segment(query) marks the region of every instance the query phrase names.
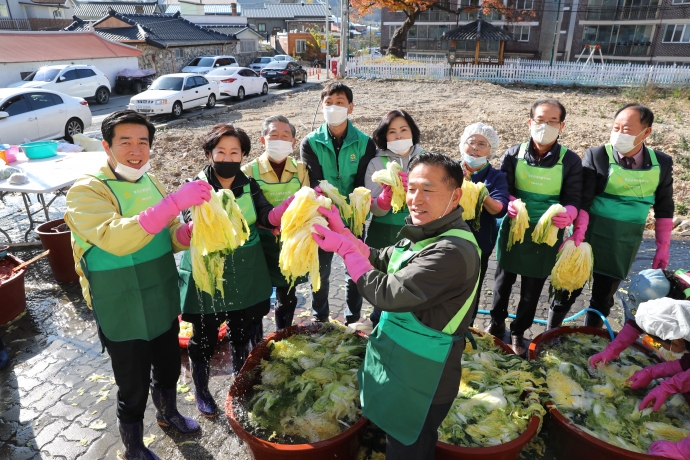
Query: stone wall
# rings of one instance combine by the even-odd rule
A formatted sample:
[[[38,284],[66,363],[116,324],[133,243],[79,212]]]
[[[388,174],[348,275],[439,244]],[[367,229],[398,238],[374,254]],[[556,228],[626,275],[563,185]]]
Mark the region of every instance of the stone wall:
[[[235,55],[237,50],[237,44],[233,43],[223,45],[220,42],[218,45],[204,46],[196,46],[178,47],[166,49],[162,49],[148,45],[138,44],[137,48],[142,51],[142,56],[139,57],[139,67],[143,69],[152,68],[156,70],[156,77],[161,76],[166,74],[180,72],[183,67],[195,57],[205,55],[209,56],[216,55]]]

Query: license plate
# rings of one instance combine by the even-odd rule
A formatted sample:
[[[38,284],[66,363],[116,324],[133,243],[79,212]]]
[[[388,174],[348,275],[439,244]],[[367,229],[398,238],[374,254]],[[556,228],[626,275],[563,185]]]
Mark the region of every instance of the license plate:
[[[136,109],[138,110],[136,111],[140,112],[149,113],[154,111],[149,107],[140,107]]]
[[[267,75],[276,75],[276,72],[266,72]]]

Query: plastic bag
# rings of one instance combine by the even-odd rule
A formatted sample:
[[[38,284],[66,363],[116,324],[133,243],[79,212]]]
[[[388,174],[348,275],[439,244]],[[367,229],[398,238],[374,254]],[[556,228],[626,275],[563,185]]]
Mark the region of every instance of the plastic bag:
[[[690,340],[690,301],[677,300],[666,297],[648,301],[640,304],[635,315],[635,320],[638,326],[642,328],[647,333],[665,340],[683,339]]]

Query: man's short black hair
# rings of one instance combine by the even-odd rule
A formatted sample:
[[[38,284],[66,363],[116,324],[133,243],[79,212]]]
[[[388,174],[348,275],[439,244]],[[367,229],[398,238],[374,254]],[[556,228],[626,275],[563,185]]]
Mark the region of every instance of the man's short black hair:
[[[102,136],[109,146],[112,146],[112,142],[114,135],[115,126],[122,124],[139,124],[147,127],[149,134],[149,146],[153,144],[156,128],[149,120],[147,116],[132,110],[127,109],[114,112],[106,117],[102,122],[101,127]]]
[[[642,125],[646,128],[651,127],[654,121],[654,115],[651,109],[647,107],[637,103],[629,103],[620,108],[615,114],[614,119],[615,120],[621,112],[629,108],[636,110],[640,116],[640,121]]]
[[[348,86],[343,83],[339,81],[333,81],[325,86],[321,93],[321,102],[327,97],[337,94],[343,94],[347,97],[348,103],[353,103],[353,94],[352,90]]]
[[[412,134],[412,141],[414,145],[418,145],[420,140],[420,130],[409,113],[404,110],[397,109],[389,112],[382,118],[379,124],[373,133],[372,137],[376,146],[380,149],[385,150],[387,147],[386,135],[390,125],[394,119],[401,117],[405,119],[409,126]]]
[[[552,98],[545,98],[535,102],[530,109],[530,118],[533,119],[536,108],[542,105],[550,105],[556,107],[560,110],[560,122],[564,121],[566,117],[566,109],[561,102],[556,99]]]
[[[454,160],[448,156],[439,153],[425,152],[413,158],[410,162],[408,169],[409,173],[417,166],[421,164],[440,166],[444,169],[446,174],[444,175],[443,180],[450,189],[453,189],[462,187],[464,176],[463,170],[460,162]]]
[[[220,123],[213,126],[208,134],[207,133],[202,142],[202,147],[206,155],[210,157],[213,151],[223,137],[236,137],[239,141],[243,157],[249,154],[251,147],[251,140],[244,130],[231,124],[224,123]]]

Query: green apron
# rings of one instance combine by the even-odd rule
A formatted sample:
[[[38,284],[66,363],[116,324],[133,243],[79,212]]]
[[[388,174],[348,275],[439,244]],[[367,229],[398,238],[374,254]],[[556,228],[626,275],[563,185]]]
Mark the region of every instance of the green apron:
[[[250,184],[246,184],[243,188],[243,194],[236,200],[250,229],[250,234],[246,242],[235,250],[233,254],[225,257],[223,278],[225,298],[221,297],[217,290],[213,299],[208,293],[197,291],[192,272],[191,257],[189,251],[184,251],[179,268],[179,287],[181,295],[183,313],[206,314],[216,312],[236,311],[244,309],[270,298],[272,291],[271,281],[255,223],[257,218],[251,192]],[[203,180],[207,180],[202,172],[198,177]],[[233,193],[232,191],[223,189],[221,193]]]
[[[173,321],[179,313],[180,300],[170,232],[166,225],[146,246],[133,253],[123,256],[116,256],[91,244],[72,233],[75,242],[85,251],[80,261],[84,275],[88,281],[94,315],[98,325],[107,339],[116,342],[139,339],[150,341],[169,330]],[[118,201],[120,216],[133,217],[162,200],[163,196],[146,173],[135,183],[111,179],[100,172],[92,176],[106,183]]]
[[[684,270],[680,269],[673,272],[675,273],[673,274],[682,279],[687,283],[690,284],[690,275],[688,270]],[[685,299],[690,299],[690,288],[688,288],[683,291],[684,296],[685,294]]]
[[[557,164],[551,167],[530,166],[524,158],[528,143],[524,143],[520,146],[515,174],[515,196],[524,202],[530,218],[529,226],[526,231],[523,242],[513,245],[510,251],[506,250],[510,229],[510,218],[503,219],[499,232],[497,247],[497,258],[501,269],[524,276],[539,278],[545,278],[549,276],[556,261],[559,246],[558,242],[552,247],[546,244],[537,244],[532,241],[531,235],[539,220],[551,205],[559,203],[562,184],[563,168],[563,159],[567,151],[567,147],[561,146],[560,156]],[[558,235],[560,241],[563,236],[563,230],[559,230]]]
[[[479,284],[478,278],[472,294],[442,331],[435,330],[421,323],[412,312],[400,313],[383,312],[379,323],[370,336],[364,361],[358,372],[358,380],[363,414],[388,434],[405,445],[410,445],[418,439],[435,394],[450,351],[455,341],[463,340],[464,336],[452,336],[470,310]],[[388,265],[388,273],[393,274],[402,268],[422,249],[445,236],[454,236],[472,242],[481,254],[473,235],[467,231],[454,229],[435,237],[417,242],[409,249],[395,248]]]
[[[270,275],[272,286],[277,287],[287,287],[289,284],[280,270],[279,265],[279,258],[281,246],[278,236],[273,235],[270,229],[259,228],[258,231],[259,236]],[[260,179],[260,174],[258,161],[254,160],[251,164],[252,168],[252,175],[259,185],[267,199],[274,207],[279,205],[288,198],[296,193],[301,187],[297,174],[293,174],[292,178],[289,182],[268,183]],[[308,277],[301,277],[295,283],[295,285],[308,281]],[[297,168],[297,164],[295,160],[290,158],[295,168]]]
[[[377,216],[373,215],[367,234],[366,244],[371,247],[379,249],[394,245],[399,240],[398,235],[402,227],[406,225],[405,219],[410,213],[406,205],[397,213],[393,213],[392,210],[383,216]],[[381,157],[384,169],[388,162],[388,157]]]
[[[591,244],[594,257],[594,272],[620,279],[625,279],[631,267],[641,243],[648,213],[655,200],[655,194],[660,178],[660,168],[654,150],[648,148],[652,166],[649,170],[639,170],[625,169],[615,162],[612,144],[606,144],[605,148],[609,159],[609,168],[607,184],[603,193],[595,197],[589,211],[590,219],[586,236],[586,241]]]

